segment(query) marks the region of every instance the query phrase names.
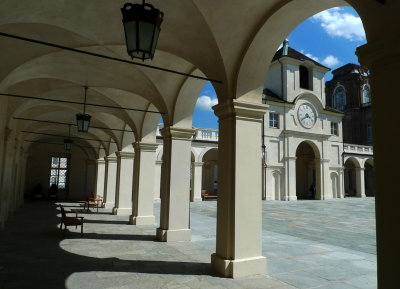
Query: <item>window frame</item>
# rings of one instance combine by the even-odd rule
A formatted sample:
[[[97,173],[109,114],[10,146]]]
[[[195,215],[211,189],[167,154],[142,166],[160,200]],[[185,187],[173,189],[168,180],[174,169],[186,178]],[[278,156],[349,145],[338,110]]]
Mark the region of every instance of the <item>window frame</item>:
[[[50,186],[54,183],[57,185],[58,189],[61,190],[68,190],[69,177],[70,165],[70,160],[69,156],[53,155],[54,156],[50,156],[50,167],[49,186]],[[66,161],[66,165],[62,166],[61,160],[63,159],[67,160]],[[57,165],[53,164],[53,160],[58,158]],[[63,176],[65,178],[63,182],[60,182],[60,180]],[[62,171],[65,171],[64,175],[61,175]],[[64,185],[60,187],[60,183]],[[53,171],[57,171],[54,174]],[[54,178],[55,178],[55,182],[54,182]]]
[[[347,95],[345,87],[343,85],[339,85],[334,89],[333,96],[333,108],[338,110],[340,111],[344,111],[346,107],[347,103],[346,95],[347,97]],[[341,105],[340,108],[337,101],[338,98],[337,97],[339,90],[341,90],[343,91]]]
[[[274,128],[279,129],[280,124],[279,119],[279,113],[273,112],[269,112],[269,126],[270,128]]]
[[[337,122],[331,122],[330,128],[331,130],[331,135],[339,136],[339,126]]]

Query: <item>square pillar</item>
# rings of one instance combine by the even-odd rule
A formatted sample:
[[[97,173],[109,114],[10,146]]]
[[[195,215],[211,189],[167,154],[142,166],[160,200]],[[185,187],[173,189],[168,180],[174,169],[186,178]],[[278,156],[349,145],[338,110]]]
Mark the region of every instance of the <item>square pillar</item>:
[[[194,202],[198,201],[202,201],[201,195],[202,183],[202,175],[203,163],[201,162],[193,162],[192,165],[192,183],[191,188],[192,188],[190,201]]]
[[[364,168],[356,168],[356,183],[357,193],[356,191],[357,197],[366,197],[365,192],[365,181],[364,172]]]
[[[134,144],[135,153],[134,176],[133,193],[132,202],[133,202],[130,219],[130,224],[137,225],[155,225],[155,219],[153,206],[154,192],[154,187],[156,151],[158,144],[152,143],[140,143],[138,142]]]
[[[155,164],[154,183],[154,202],[158,202],[157,203],[161,201],[160,196],[161,175],[161,173],[162,161],[157,160]]]
[[[236,100],[231,100],[213,107],[219,119],[219,151],[218,160],[219,170],[217,215],[216,251],[211,257],[212,267],[218,275],[235,278],[258,274],[266,274],[266,259],[262,254],[262,202],[261,198],[262,188],[262,168],[260,164],[262,158],[261,133],[262,119],[266,111],[266,105],[243,102]]]
[[[100,159],[96,160],[96,182],[95,191],[96,195],[98,195],[102,197],[104,197],[104,193],[105,177],[105,160],[103,159]]]
[[[118,215],[130,215],[132,210],[132,198],[133,178],[134,162],[134,158],[135,154],[132,152],[116,152],[118,165],[119,169],[119,180],[116,180],[119,182],[118,189],[115,200],[115,205],[113,210],[113,214]]]
[[[104,207],[108,209],[113,209],[115,204],[116,191],[117,185],[117,158],[113,156],[109,156],[104,158],[106,162],[105,162],[107,169],[106,167],[105,189],[103,203],[104,201]]]
[[[171,127],[166,127],[160,131],[164,139],[163,152],[163,161],[161,183],[161,198],[160,221],[160,226],[157,230],[157,239],[160,241],[191,241],[191,233],[189,220],[190,180],[191,148],[191,140],[196,130]]]

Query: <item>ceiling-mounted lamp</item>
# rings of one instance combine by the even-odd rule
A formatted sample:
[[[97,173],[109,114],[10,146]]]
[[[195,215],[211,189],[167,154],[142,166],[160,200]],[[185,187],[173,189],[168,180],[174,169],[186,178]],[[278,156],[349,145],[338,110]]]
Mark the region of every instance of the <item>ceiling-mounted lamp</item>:
[[[86,101],[87,95],[87,91],[88,87],[85,87],[84,107],[83,113],[80,113],[76,114],[76,118],[78,130],[80,132],[88,132],[89,127],[90,123],[91,117],[90,115],[85,113]]]
[[[128,54],[133,58],[143,59],[141,60],[149,59],[153,59],[160,31],[160,27],[163,20],[164,13],[150,4],[147,3],[143,0],[142,4],[136,4],[126,3],[121,10],[123,17],[122,21],[124,26],[125,36]]]
[[[70,135],[71,125],[69,125],[69,130],[68,139],[64,139],[64,148],[66,151],[70,151],[71,150],[73,141],[71,140]]]

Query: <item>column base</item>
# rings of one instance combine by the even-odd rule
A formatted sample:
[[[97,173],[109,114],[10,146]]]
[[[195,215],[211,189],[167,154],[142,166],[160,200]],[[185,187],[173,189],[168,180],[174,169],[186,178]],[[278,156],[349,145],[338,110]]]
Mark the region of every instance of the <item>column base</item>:
[[[237,278],[255,275],[262,275],[266,274],[267,270],[267,261],[266,257],[262,256],[250,258],[241,259],[233,260],[227,260],[222,258],[215,253],[211,255],[211,262],[213,270],[219,275],[224,277],[233,278]]]
[[[191,229],[171,230],[166,230],[161,228],[157,228],[156,234],[157,238],[157,240],[162,242],[179,241],[191,241]]]
[[[129,222],[130,224],[135,225],[143,226],[154,225],[155,223],[155,216],[136,216],[130,215]]]
[[[131,214],[132,212],[132,208],[114,208],[113,210],[113,214],[116,215],[127,215],[127,216]]]
[[[155,198],[154,201],[154,203],[160,203],[161,201],[161,199],[159,198]]]
[[[194,198],[194,199],[190,201],[192,202],[199,202],[203,201],[202,198]]]
[[[108,203],[104,203],[104,208],[109,209],[113,209],[115,205],[115,203],[113,202],[106,202]]]
[[[284,201],[296,201],[297,200],[297,196],[286,196],[281,199]]]

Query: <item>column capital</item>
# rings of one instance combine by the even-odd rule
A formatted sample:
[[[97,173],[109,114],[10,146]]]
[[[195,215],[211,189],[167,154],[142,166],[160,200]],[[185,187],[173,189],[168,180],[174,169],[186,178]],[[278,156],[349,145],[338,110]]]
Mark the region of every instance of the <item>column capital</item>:
[[[117,162],[117,157],[113,156],[107,156],[103,158],[105,159],[104,160],[110,163],[110,162],[112,163]]]
[[[158,165],[162,165],[163,161],[161,160],[156,160],[155,164],[156,163]]]
[[[133,159],[135,155],[135,153],[133,152],[117,151],[119,152],[116,152],[117,157],[121,159]]]
[[[358,171],[363,171],[366,169],[364,168],[360,168],[356,167],[355,170]]]
[[[156,143],[148,143],[140,142],[136,142],[132,144],[135,150],[139,150],[145,152],[155,152],[157,149],[159,145]]]
[[[400,62],[400,41],[399,37],[394,35],[390,35],[390,37],[376,41],[370,42],[357,48],[356,53],[362,65],[370,69],[377,70],[386,68],[388,66],[394,66],[398,67]],[[390,43],[390,45],[387,44]]]
[[[192,162],[193,166],[198,167],[203,166],[204,163],[202,162]]]
[[[282,158],[285,160],[297,160],[297,157],[295,156],[287,156]]]
[[[164,138],[170,138],[180,140],[184,140],[191,141],[193,137],[195,134],[196,130],[192,129],[185,128],[171,127],[165,127],[159,131]]]
[[[105,163],[105,159],[97,159],[96,162],[98,164],[104,164]]]
[[[261,121],[267,110],[267,105],[258,103],[246,102],[233,99],[234,100],[229,100],[219,104],[213,107],[215,114],[221,119],[229,118],[234,117],[239,118],[244,120],[255,121]]]

